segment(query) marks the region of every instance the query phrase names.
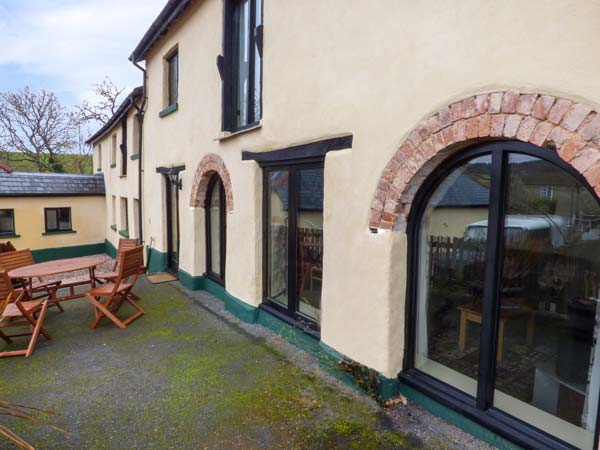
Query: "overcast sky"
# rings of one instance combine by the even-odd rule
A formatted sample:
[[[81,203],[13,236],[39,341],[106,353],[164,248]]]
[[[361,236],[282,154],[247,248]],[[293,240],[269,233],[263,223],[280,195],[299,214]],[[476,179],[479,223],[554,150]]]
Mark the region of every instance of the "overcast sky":
[[[74,104],[85,98],[89,98],[92,85],[108,74],[117,85],[131,89],[141,83],[141,72],[128,61],[128,57],[147,29],[165,4],[167,0],[0,0],[0,91],[17,89],[28,85],[33,89],[44,89],[54,91],[65,104]]]

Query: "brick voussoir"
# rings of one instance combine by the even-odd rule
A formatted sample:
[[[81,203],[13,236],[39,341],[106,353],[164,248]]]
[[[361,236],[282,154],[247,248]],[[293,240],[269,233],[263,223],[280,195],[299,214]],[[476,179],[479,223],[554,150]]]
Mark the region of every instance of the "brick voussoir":
[[[518,140],[540,146],[556,147],[560,157],[582,173],[600,196],[600,114],[583,104],[545,94],[521,93],[512,90],[481,94],[469,97],[444,107],[418,124],[400,146],[382,173],[371,206],[369,217],[369,225],[374,228],[403,230],[408,212],[415,194],[422,182],[448,152],[440,152],[455,143],[465,142],[476,138],[499,137]]]

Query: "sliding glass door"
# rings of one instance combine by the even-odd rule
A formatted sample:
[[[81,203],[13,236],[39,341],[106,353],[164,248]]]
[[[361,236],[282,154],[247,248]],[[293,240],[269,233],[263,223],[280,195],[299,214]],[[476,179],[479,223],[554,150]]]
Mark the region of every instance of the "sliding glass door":
[[[499,142],[470,149],[447,163],[426,182],[415,199],[410,225],[413,267],[418,268],[410,275],[409,330],[413,343],[407,359],[407,380],[443,398],[446,402],[525,445],[537,448],[596,448],[595,438],[600,382],[600,346],[595,345],[600,329],[600,207],[596,197],[583,178],[549,150],[514,142]]]
[[[264,197],[265,213],[265,304],[313,330],[317,330],[320,317],[323,253],[323,163],[313,163],[265,168]]]

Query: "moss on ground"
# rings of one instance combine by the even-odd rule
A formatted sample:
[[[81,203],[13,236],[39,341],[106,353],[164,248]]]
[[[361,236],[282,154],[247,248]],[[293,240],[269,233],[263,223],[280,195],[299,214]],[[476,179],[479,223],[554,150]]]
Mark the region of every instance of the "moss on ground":
[[[94,313],[84,299],[67,303],[64,315],[52,310],[45,324],[53,337],[52,341],[39,340],[37,352],[30,358],[0,360],[4,381],[1,395],[4,399],[55,410],[61,414],[51,422],[70,431],[69,437],[37,425],[1,419],[39,448],[113,449],[196,448],[395,449],[422,448],[421,441],[393,430],[382,417],[382,411],[376,403],[358,395],[350,395],[286,361],[282,355],[259,339],[249,336],[236,326],[226,323],[202,308],[169,284],[150,285],[143,282],[137,290],[147,314],[123,331],[105,321],[97,330],[88,329]]]

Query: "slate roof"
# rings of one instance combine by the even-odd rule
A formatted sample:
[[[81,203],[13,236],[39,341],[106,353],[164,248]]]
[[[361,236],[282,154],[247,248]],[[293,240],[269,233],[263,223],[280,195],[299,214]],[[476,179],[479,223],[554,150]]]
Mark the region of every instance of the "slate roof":
[[[148,29],[129,57],[129,60],[135,63],[144,60],[146,54],[150,49],[161,37],[167,33],[171,25],[187,7],[191,2],[191,0],[168,0],[164,7],[157,17]]]
[[[443,184],[450,184],[442,198],[435,202],[436,207],[459,207],[463,206],[467,207],[484,206],[488,206],[489,202],[489,188],[474,179],[472,174],[468,169],[461,172],[455,171],[444,180]]]
[[[105,189],[104,178],[102,174],[90,175],[73,174],[51,173],[7,172],[0,170],[0,197],[39,196],[101,196],[105,195]]]
[[[300,200],[300,210],[305,211],[323,211],[323,169],[310,169],[297,172],[300,179],[300,190],[299,194]],[[284,211],[288,209],[289,189],[288,176],[287,172],[273,172],[272,179],[276,193],[282,202]]]

